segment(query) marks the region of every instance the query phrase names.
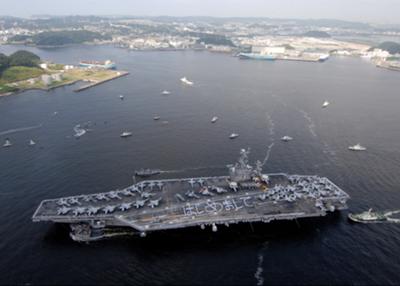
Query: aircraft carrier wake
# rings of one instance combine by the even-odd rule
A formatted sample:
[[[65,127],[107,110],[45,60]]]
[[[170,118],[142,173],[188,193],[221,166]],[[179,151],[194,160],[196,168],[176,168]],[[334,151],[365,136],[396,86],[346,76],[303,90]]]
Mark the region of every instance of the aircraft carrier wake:
[[[324,216],[329,212],[348,208],[346,203],[350,196],[325,177],[297,175],[289,175],[281,173],[271,174],[262,174],[260,161],[256,163],[256,167],[251,167],[248,162],[249,150],[241,150],[241,155],[237,163],[229,166],[229,176],[155,180],[146,180],[123,189],[88,195],[80,195],[42,201],[32,217],[34,222],[45,221],[71,224],[71,238],[77,241],[90,241],[121,234],[121,227],[126,230],[130,228],[134,232],[143,236],[153,231],[199,226],[203,229],[207,226],[211,226],[213,231],[217,231],[217,225],[222,224],[227,225],[236,223],[261,221],[268,222],[275,220],[287,220],[306,217]]]

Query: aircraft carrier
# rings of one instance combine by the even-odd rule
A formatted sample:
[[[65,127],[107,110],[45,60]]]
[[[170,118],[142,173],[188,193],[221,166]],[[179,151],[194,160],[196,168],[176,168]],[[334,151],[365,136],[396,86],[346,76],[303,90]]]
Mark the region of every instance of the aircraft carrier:
[[[136,183],[124,189],[87,195],[79,195],[46,200],[42,201],[32,217],[34,222],[48,221],[69,224],[71,229],[70,236],[77,241],[90,241],[109,237],[129,232],[143,236],[155,231],[199,226],[203,229],[209,226],[212,231],[217,231],[219,225],[225,225],[248,222],[255,222],[259,221],[267,223],[273,220],[288,220],[307,217],[325,216],[329,212],[345,209],[349,195],[328,179],[324,177],[300,175],[290,175],[282,173],[262,174],[262,163],[257,161],[255,167],[250,166],[248,160],[249,150],[242,149],[238,162],[229,166],[229,176],[188,178],[157,180],[147,180]]]

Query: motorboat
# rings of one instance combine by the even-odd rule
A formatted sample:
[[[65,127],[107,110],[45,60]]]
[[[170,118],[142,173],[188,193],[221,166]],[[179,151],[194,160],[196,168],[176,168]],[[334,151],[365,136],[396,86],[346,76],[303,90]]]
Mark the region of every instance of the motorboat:
[[[288,136],[284,136],[280,139],[285,142],[291,141],[294,139],[292,137]]]
[[[238,137],[240,135],[236,133],[232,133],[229,137],[230,139],[234,139]]]
[[[120,137],[125,138],[131,136],[132,136],[132,132],[124,131],[120,136]]]
[[[367,148],[363,146],[362,147],[359,143],[353,146],[349,146],[348,149],[354,151],[363,151],[367,150]]]
[[[75,134],[74,137],[78,138],[84,135],[84,133],[85,135],[87,131],[83,128],[82,129],[80,124],[79,124],[75,126],[74,129]]]
[[[4,145],[3,143],[3,147],[11,147],[12,145],[12,144],[9,139],[6,139]]]
[[[186,77],[184,77],[180,79],[182,83],[186,84],[187,85],[193,85],[193,82],[189,81]]]
[[[326,108],[330,103],[328,101],[324,101],[322,107],[322,108]]]
[[[171,92],[166,90],[164,90],[160,93],[163,95],[167,95],[171,94]]]
[[[119,95],[119,97],[122,101],[124,98],[124,96],[123,95]]]
[[[216,116],[214,116],[211,121],[213,123],[215,123],[218,119],[218,117]]]
[[[33,146],[37,144],[31,139],[30,138],[29,145],[29,146]]]
[[[154,115],[153,120],[159,120],[160,118],[160,116],[155,116]]]

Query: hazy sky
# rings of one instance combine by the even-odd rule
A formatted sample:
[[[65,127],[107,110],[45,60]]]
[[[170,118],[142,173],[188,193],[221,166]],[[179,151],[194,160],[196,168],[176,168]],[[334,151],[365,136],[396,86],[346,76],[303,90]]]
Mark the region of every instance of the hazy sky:
[[[224,17],[235,16],[250,16],[280,18],[331,18],[366,22],[387,23],[400,23],[400,0],[0,0],[0,15],[21,16],[25,17],[35,14],[49,14],[62,15],[73,14],[108,15],[115,14],[149,16],[161,15],[180,16],[220,16]]]

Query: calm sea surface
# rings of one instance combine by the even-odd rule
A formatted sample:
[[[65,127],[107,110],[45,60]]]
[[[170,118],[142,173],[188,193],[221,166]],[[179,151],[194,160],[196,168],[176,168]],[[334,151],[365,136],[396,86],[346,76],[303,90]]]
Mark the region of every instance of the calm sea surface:
[[[400,210],[400,73],[379,69],[368,62],[355,58],[332,58],[323,63],[243,61],[228,55],[199,52],[130,52],[112,47],[78,46],[56,49],[28,48],[43,59],[75,64],[82,59],[114,60],[120,69],[130,71],[129,76],[77,93],[72,92],[77,86],[64,87],[48,92],[36,91],[0,98],[0,143],[9,138],[14,144],[12,148],[0,148],[0,284],[7,284],[111,284],[254,284],[396,284],[400,283],[400,224],[352,224],[347,221],[347,210],[319,219],[275,223],[222,227],[218,233],[196,229],[149,234],[147,238],[127,237],[87,244],[74,243],[68,236],[68,230],[58,225],[31,222],[31,216],[42,199],[105,191],[131,185],[133,171],[141,167],[158,168],[171,171],[160,178],[226,174],[225,165],[235,161],[241,148],[251,147],[251,160],[264,159],[270,145],[270,155],[264,169],[268,172],[283,172],[326,176],[350,194],[349,212],[361,212],[371,207],[378,210]],[[77,140],[73,137],[75,124],[90,122],[92,131]],[[369,149],[365,152],[349,152],[346,147],[360,143]],[[184,76],[195,82],[193,87],[182,86],[178,79]],[[22,47],[0,46],[0,52],[10,53]],[[125,130],[133,131],[133,136],[125,140],[118,136]],[[278,139],[286,134],[293,137],[293,142],[285,143]],[[232,132],[241,134],[235,141],[227,139]],[[332,102],[327,109],[320,108],[324,100]],[[221,119],[215,124],[209,123],[213,115]],[[35,147],[28,146],[29,138],[38,142]],[[159,94],[165,89],[172,91],[168,97]],[[152,121],[155,114],[161,117],[161,121]]]

